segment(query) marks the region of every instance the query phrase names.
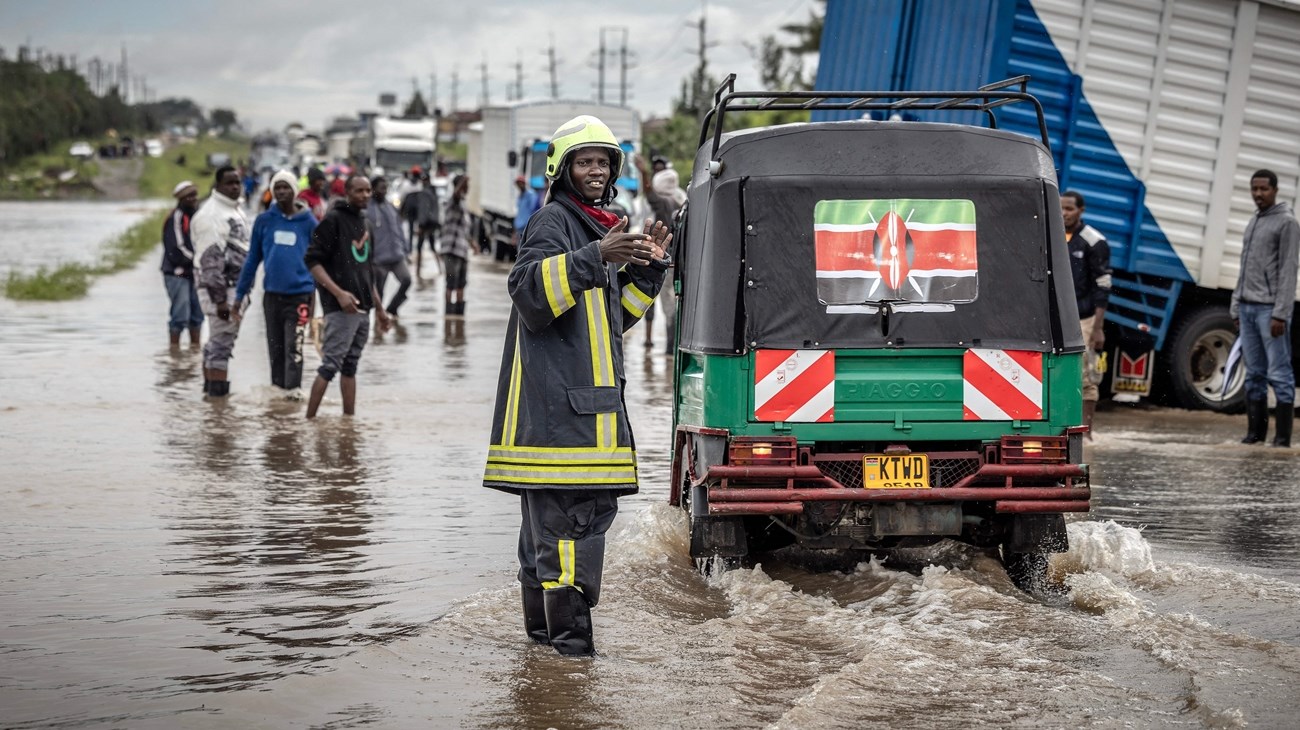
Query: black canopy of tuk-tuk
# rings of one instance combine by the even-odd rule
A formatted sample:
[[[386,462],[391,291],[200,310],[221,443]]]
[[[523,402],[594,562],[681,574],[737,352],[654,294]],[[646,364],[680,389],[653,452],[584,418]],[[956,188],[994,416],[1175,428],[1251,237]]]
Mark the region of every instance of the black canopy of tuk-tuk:
[[[756,348],[784,349],[970,347],[1070,352],[1083,350],[1059,205],[1059,193],[1049,152],[1037,141],[1014,133],[951,124],[863,121],[788,125],[726,134],[715,158],[706,144],[695,161],[683,239],[678,248],[678,274],[682,288],[681,348],[694,352],[733,354]],[[830,306],[820,294],[815,229],[819,202],[898,201],[957,201],[968,210],[973,204],[977,272],[962,272],[978,281],[977,292],[925,307],[901,300],[866,302],[857,307]]]

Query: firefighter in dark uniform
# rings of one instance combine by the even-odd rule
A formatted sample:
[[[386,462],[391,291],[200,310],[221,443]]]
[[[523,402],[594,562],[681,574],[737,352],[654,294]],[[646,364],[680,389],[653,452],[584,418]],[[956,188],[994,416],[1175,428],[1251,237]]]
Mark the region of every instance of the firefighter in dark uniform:
[[[628,222],[602,209],[616,196],[614,185],[625,156],[608,127],[595,117],[581,115],[557,129],[548,149],[546,175],[551,182],[546,204],[527,222],[507,285],[513,304],[508,323],[484,485],[521,496],[522,520],[518,551],[525,629],[531,638],[569,656],[594,654],[590,608],[599,601],[606,535],[617,511],[617,497],[638,491],[634,444],[624,405],[622,334],[644,315],[658,293],[667,270],[670,236],[666,223],[645,221],[639,232],[628,232]]]

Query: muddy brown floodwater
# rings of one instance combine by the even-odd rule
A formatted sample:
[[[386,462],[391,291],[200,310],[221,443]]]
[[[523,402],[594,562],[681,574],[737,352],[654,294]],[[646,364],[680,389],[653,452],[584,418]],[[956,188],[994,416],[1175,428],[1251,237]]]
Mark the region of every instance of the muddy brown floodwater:
[[[261,315],[247,318],[232,367],[233,396],[225,403],[202,402],[198,353],[167,351],[165,296],[154,256],[134,270],[100,281],[84,301],[54,304],[2,302],[0,327],[0,726],[11,728],[541,728],[1104,727],[1293,727],[1300,712],[1300,453],[1239,445],[1242,418],[1163,409],[1103,411],[1087,456],[1094,469],[1094,512],[1069,525],[1071,551],[1053,558],[1053,574],[1070,592],[1046,603],[1015,591],[994,559],[945,543],[898,566],[864,563],[844,573],[792,555],[704,579],[688,559],[685,520],[667,505],[670,360],[642,349],[639,329],[628,336],[629,409],[642,455],[642,493],[623,501],[609,547],[606,588],[595,614],[599,658],[568,660],[524,640],[514,575],[518,503],[479,486],[507,305],[504,267],[479,259],[472,261],[464,338],[443,328],[440,284],[417,290],[403,311],[402,327],[370,345],[361,364],[358,417],[343,418],[333,393],[315,423],[304,422],[301,404],[276,400],[269,387]],[[20,245],[40,245],[60,234],[45,228]],[[16,251],[11,238],[0,241],[0,260]]]

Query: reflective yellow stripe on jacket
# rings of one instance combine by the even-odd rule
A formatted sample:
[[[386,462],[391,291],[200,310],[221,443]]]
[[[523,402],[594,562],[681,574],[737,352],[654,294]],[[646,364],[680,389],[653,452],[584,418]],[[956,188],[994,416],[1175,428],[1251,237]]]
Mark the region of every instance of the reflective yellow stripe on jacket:
[[[634,459],[631,448],[597,449],[590,447],[539,447],[492,445],[489,449],[485,481],[526,484],[619,484],[635,482],[636,478]]]
[[[553,315],[558,318],[562,314],[576,304],[576,300],[570,288],[567,270],[567,254],[563,254],[544,259],[539,266],[545,294]]]
[[[653,303],[653,298],[643,292],[630,282],[621,289],[621,304],[634,318],[642,318]]]
[[[516,436],[519,416],[519,409],[520,391],[522,379],[522,370],[519,335],[517,330],[514,345],[514,353],[507,394],[507,401],[505,409],[502,438],[504,445],[514,445]]]
[[[583,292],[585,306],[587,313],[593,380],[594,386],[615,386],[613,352],[610,335],[610,330],[603,289],[593,289]],[[613,449],[617,443],[617,412],[596,414],[597,449]]]

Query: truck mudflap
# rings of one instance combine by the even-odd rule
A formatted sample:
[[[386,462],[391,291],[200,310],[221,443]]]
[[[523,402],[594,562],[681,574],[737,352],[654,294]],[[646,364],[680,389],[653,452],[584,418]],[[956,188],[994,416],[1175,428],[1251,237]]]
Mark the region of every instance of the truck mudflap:
[[[978,470],[949,487],[900,489],[885,489],[848,487],[811,465],[749,466],[714,465],[709,468],[704,482],[718,484],[707,489],[708,515],[795,515],[803,512],[805,503],[840,501],[886,503],[913,502],[992,502],[997,513],[1014,514],[1088,512],[1091,494],[1087,481],[1087,464],[982,464]],[[1058,482],[1058,486],[1016,486],[1018,482]],[[1002,480],[1002,486],[973,486],[990,480]],[[1083,480],[1083,485],[1076,485],[1074,480]],[[783,487],[773,485],[784,481]],[[749,485],[737,486],[738,481]]]

